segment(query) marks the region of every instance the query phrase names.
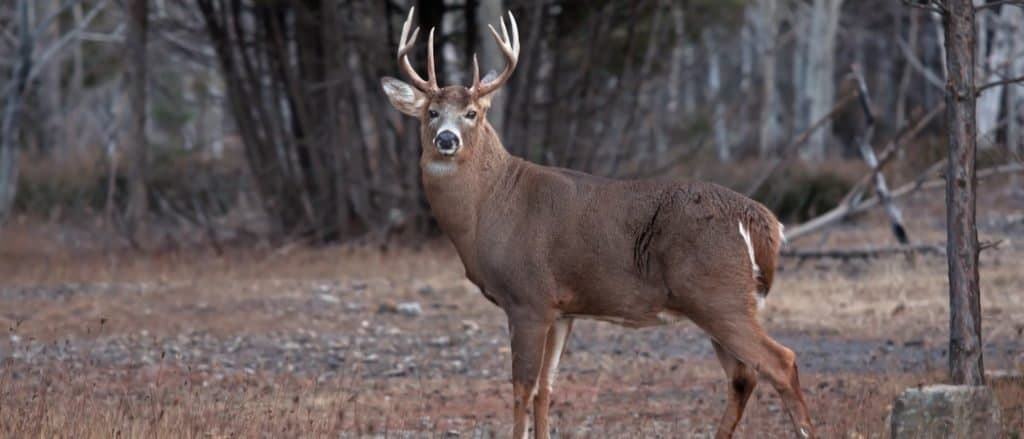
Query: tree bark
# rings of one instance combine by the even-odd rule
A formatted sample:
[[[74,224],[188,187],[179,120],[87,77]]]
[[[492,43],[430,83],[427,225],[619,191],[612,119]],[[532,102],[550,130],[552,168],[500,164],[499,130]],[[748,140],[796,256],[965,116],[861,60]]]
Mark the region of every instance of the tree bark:
[[[148,209],[147,202],[146,179],[149,153],[146,141],[147,74],[146,52],[148,27],[148,0],[129,0],[128,5],[128,22],[126,40],[128,59],[126,74],[128,85],[128,126],[124,144],[129,152],[128,170],[129,198],[127,217],[129,231],[133,239],[137,238],[145,222],[145,216]]]
[[[490,33],[491,32],[474,32],[478,58],[481,70],[481,75],[487,75],[490,70],[499,68],[505,60],[497,44]],[[483,26],[488,23],[494,23],[505,14],[501,0],[478,0],[477,4],[476,17],[476,26]],[[501,90],[492,96],[491,107],[488,113],[488,119],[492,126],[499,135],[504,133],[503,128],[503,123],[505,119],[505,108],[507,99]],[[467,33],[473,27],[467,26]]]
[[[27,85],[27,81],[32,65],[32,51],[33,41],[30,29],[29,10],[29,0],[19,0],[17,4],[18,42],[17,57],[12,73],[11,81],[13,85],[5,99],[3,117],[0,127],[0,223],[1,225],[10,213],[17,189],[18,171],[18,154],[16,137],[18,132],[18,116],[20,112],[21,99]]]
[[[946,91],[949,150],[946,179],[947,225],[947,247],[949,276],[950,318],[949,366],[952,383],[964,385],[981,385],[985,384],[981,332],[981,318],[976,220],[976,164],[977,128],[975,92],[975,30],[973,5],[970,0],[947,0],[945,4],[944,20],[948,78]]]
[[[703,30],[702,39],[706,52],[708,69],[707,74],[707,95],[712,102],[713,110],[711,121],[718,160],[722,162],[729,162],[732,157],[729,138],[726,125],[725,114],[724,98],[721,94],[721,55],[717,47],[716,41],[719,37],[713,28]]]
[[[1012,156],[1019,157],[1024,153],[1024,139],[1021,128],[1021,106],[1024,106],[1024,95],[1018,86],[1007,86],[1006,91],[1006,116],[1007,120],[1006,139],[1007,149]],[[1010,37],[1008,51],[1014,58],[1007,65],[1007,70],[1004,76],[1008,78],[1020,77],[1024,73],[1024,56],[1017,55],[1018,51],[1024,50],[1024,43],[1018,38]],[[1004,6],[1005,25],[1010,27],[1006,30],[1010,36],[1020,35],[1024,30],[1024,9],[1010,6]],[[1014,177],[1014,188],[1018,187],[1016,175]]]
[[[776,149],[780,142],[782,132],[779,112],[781,108],[776,82],[776,72],[778,36],[778,0],[758,0],[759,10],[757,14],[759,21],[756,37],[759,50],[761,73],[762,92],[761,107],[759,119],[759,149],[761,157],[769,157]]]
[[[819,118],[832,107],[835,93],[834,77],[835,43],[842,0],[814,0],[810,17],[810,32],[802,37],[808,39],[806,48],[807,52],[806,63],[806,85],[803,89],[804,93],[801,103],[807,106],[803,125]],[[820,161],[825,158],[827,144],[831,136],[831,123],[828,123],[823,129],[816,131],[808,141],[800,156],[806,161]]]
[[[997,81],[1002,79],[1007,66],[1013,62],[1008,58],[1015,55],[1010,53],[1011,40],[1020,36],[1012,33],[1007,18],[1019,8],[1005,5],[998,16],[994,10],[987,9],[978,12],[975,19],[978,26],[977,33],[979,40],[977,58],[979,85]],[[1008,86],[996,86],[982,91],[977,98],[977,125],[980,148],[988,148],[994,145],[1005,90]],[[976,6],[985,3],[975,0]]]
[[[901,75],[896,98],[895,113],[895,126],[901,127],[906,123],[907,103],[908,91],[911,84],[911,80],[913,68],[909,61],[905,61]],[[907,34],[908,45],[911,53],[918,53],[918,40],[920,16],[917,9],[911,8],[909,12],[909,27]]]

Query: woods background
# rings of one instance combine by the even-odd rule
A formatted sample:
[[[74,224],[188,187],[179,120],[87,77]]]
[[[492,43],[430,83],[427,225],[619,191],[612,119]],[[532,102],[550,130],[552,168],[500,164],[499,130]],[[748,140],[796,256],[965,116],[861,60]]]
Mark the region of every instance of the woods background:
[[[142,247],[258,238],[268,242],[414,239],[435,233],[419,183],[417,122],[389,108],[379,86],[380,76],[399,76],[395,54],[399,27],[413,5],[421,28],[437,27],[438,73],[444,84],[469,84],[471,54],[479,54],[484,71],[502,66],[499,50],[484,29],[509,8],[517,17],[524,40],[519,70],[497,98],[489,116],[510,152],[532,161],[621,178],[659,176],[712,180],[754,195],[790,222],[804,222],[836,207],[870,168],[865,152],[891,147],[890,186],[911,180],[932,168],[945,156],[944,101],[944,40],[939,15],[895,0],[643,0],[595,2],[576,0],[257,1],[245,0],[17,0],[0,10],[0,93],[3,122],[0,132],[0,220],[49,221],[109,231],[115,242]],[[978,100],[979,168],[1020,164],[1023,92],[1017,83],[985,87]],[[1005,4],[978,10],[977,75],[979,85],[1024,75],[1024,9]],[[870,99],[867,113],[856,105],[859,76]],[[421,40],[413,64],[423,66],[426,49]]]

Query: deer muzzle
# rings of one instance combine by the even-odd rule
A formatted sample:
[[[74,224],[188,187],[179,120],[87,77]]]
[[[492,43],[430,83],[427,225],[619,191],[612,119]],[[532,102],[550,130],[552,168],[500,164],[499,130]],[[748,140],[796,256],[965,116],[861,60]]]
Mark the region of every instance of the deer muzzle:
[[[434,144],[442,155],[449,156],[454,155],[458,150],[461,145],[461,139],[457,132],[447,129],[442,129],[435,137],[433,141]]]

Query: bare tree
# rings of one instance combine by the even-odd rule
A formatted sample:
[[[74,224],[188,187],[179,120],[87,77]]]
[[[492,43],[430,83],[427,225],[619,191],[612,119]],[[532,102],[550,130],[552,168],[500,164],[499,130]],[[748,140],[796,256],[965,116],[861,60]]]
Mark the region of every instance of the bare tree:
[[[757,0],[758,12],[751,15],[757,19],[756,35],[755,39],[759,49],[762,90],[762,99],[759,120],[759,150],[762,157],[768,157],[780,142],[782,133],[779,112],[781,108],[776,82],[776,68],[778,49],[778,0]]]
[[[466,31],[475,33],[477,41],[473,42],[479,49],[479,53],[481,69],[485,69],[484,75],[489,70],[501,65],[502,55],[498,47],[492,44],[488,44],[489,32],[474,32],[477,26],[494,21],[504,13],[503,0],[478,0],[476,12],[476,25],[466,25]],[[505,105],[506,99],[500,91],[492,99],[488,119],[497,132],[502,133],[505,116]]]
[[[4,105],[2,124],[0,128],[0,224],[4,221],[10,212],[17,189],[18,169],[17,135],[18,131],[18,116],[20,112],[21,100],[27,86],[29,74],[32,68],[32,52],[33,42],[29,16],[29,0],[18,0],[17,7],[17,22],[18,34],[17,53]]]
[[[707,63],[707,93],[712,101],[713,108],[711,119],[713,133],[718,159],[723,162],[729,161],[732,157],[730,141],[726,125],[726,115],[724,99],[722,95],[722,78],[721,55],[717,43],[720,37],[713,27],[702,32],[702,41],[708,58]]]
[[[1024,95],[1018,86],[1007,86],[1006,91],[1006,114],[1007,124],[1006,137],[1007,149],[1011,155],[1019,160],[1024,151],[1024,135],[1021,128],[1021,111],[1024,106]],[[1012,55],[1010,60],[1007,64],[1004,77],[1011,78],[1019,77],[1024,74],[1024,58],[1021,54],[1024,50],[1024,43],[1018,38],[1011,38],[1007,39],[1009,44],[1008,52]],[[1008,26],[1007,34],[1011,36],[1020,36],[1024,30],[1024,9],[1013,7],[1004,7],[1005,19],[1004,25]]]
[[[976,17],[978,43],[976,79],[986,83],[997,81],[1002,78],[1008,67],[1019,54],[1010,53],[1013,40],[1019,38],[1019,34],[1014,34],[1010,19],[1020,9],[1010,6],[1005,6],[998,15],[993,9],[978,10]],[[983,90],[977,98],[977,125],[979,140],[979,146],[983,148],[991,147],[995,142],[996,132],[1003,107],[1005,86],[997,86]],[[975,6],[980,6],[985,1],[974,0]]]
[[[798,88],[796,103],[799,128],[804,128],[825,114],[833,106],[835,91],[835,75],[834,71],[836,39],[842,0],[813,0],[809,14],[809,21],[806,25],[804,34],[800,37],[806,40],[803,44],[806,51],[805,60],[802,66],[806,71],[802,76],[805,82],[795,82],[803,85]],[[827,143],[832,135],[831,123],[826,122],[826,126],[814,132],[801,152],[801,157],[806,160],[819,161],[825,157]]]
[[[978,260],[979,253],[975,215],[976,207],[976,156],[977,134],[975,72],[975,36],[974,7],[969,0],[946,0],[944,4],[943,15],[948,76],[946,93],[949,152],[946,177],[947,229],[947,248],[949,275],[950,315],[950,334],[949,357],[951,377],[953,383],[967,385],[981,385],[985,384],[981,330],[981,317]]]
[[[129,0],[128,5],[128,28],[125,42],[128,55],[126,70],[128,89],[128,116],[125,139],[122,143],[126,148],[128,153],[129,199],[127,215],[129,232],[134,242],[145,223],[145,217],[148,209],[146,183],[149,153],[146,140],[147,100],[147,70],[146,53],[148,26],[148,0]]]

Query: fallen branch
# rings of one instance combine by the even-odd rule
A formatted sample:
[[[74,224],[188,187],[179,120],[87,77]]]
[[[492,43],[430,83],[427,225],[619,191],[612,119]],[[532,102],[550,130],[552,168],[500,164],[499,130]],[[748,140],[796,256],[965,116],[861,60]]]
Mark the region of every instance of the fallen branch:
[[[781,254],[783,257],[803,259],[820,259],[829,258],[846,260],[851,259],[863,259],[874,258],[896,254],[907,254],[914,253],[946,255],[945,244],[909,244],[904,245],[881,247],[875,247],[852,249],[790,250],[784,250]]]
[[[876,196],[880,199],[890,219],[894,235],[901,244],[909,244],[909,236],[903,223],[902,214],[890,195],[886,180],[881,171],[880,163],[872,148],[871,141],[875,128],[875,119],[871,111],[871,101],[865,81],[858,65],[854,64],[851,68],[851,73],[856,81],[859,99],[867,124],[864,134],[858,143],[859,150],[865,163],[869,166],[874,183]]]
[[[929,254],[946,256],[946,242],[937,244],[912,244],[892,246],[849,249],[837,249],[803,250],[795,249],[782,251],[781,256],[789,258],[796,258],[801,260],[812,259],[824,259],[828,258],[845,260],[854,259],[864,259],[875,258],[892,255]],[[1000,240],[979,243],[979,251],[998,247],[1003,242]]]
[[[863,212],[878,205],[880,201],[876,196],[856,203],[843,203],[824,214],[799,225],[787,227],[786,236],[790,242],[817,231],[853,215]],[[945,179],[941,171],[947,161],[941,160],[931,166],[916,179],[903,185],[889,193],[893,199],[898,199],[922,189],[931,189],[945,187]],[[1014,163],[980,170],[976,173],[977,180],[1000,174],[1015,173],[1024,171],[1024,164]],[[938,178],[928,178],[939,174]]]
[[[931,111],[921,118],[910,128],[889,141],[878,156],[878,165],[859,180],[843,199],[844,204],[851,203],[858,201],[866,186],[875,179],[875,175],[881,171],[892,159],[896,157],[898,152],[902,150],[908,141],[914,139],[937,116],[945,111],[945,103],[941,103]]]

